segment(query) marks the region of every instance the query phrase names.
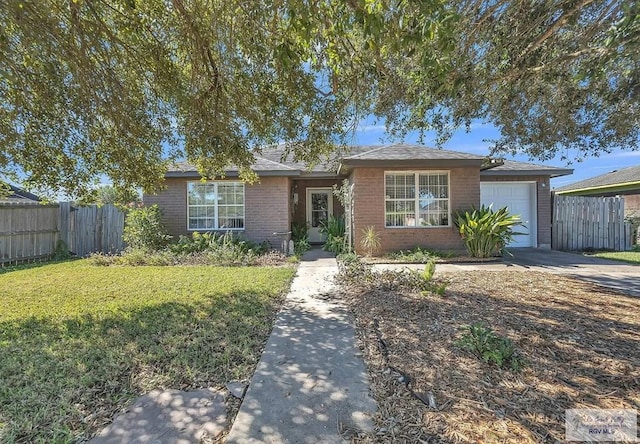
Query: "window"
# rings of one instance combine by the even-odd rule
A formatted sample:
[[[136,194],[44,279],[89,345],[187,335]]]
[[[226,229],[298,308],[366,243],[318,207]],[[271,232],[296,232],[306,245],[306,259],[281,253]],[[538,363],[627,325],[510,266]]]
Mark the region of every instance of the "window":
[[[385,173],[385,227],[420,227],[449,226],[449,172],[400,172],[398,173]]]
[[[189,230],[244,230],[244,184],[240,182],[228,182],[188,182],[187,187],[187,221]]]

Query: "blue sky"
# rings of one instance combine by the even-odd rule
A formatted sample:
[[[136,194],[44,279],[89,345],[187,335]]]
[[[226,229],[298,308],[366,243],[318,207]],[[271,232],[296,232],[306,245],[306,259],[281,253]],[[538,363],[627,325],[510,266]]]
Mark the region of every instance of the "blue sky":
[[[581,162],[574,162],[569,165],[558,157],[548,161],[542,162],[536,159],[531,159],[526,155],[520,155],[506,158],[520,161],[536,163],[574,169],[574,174],[553,179],[550,186],[558,187],[603,174],[615,170],[640,164],[640,151],[628,151],[618,150],[608,154],[604,154],[599,157],[586,159]],[[489,139],[495,139],[499,137],[499,131],[492,125],[474,121],[471,126],[471,131],[467,133],[464,129],[457,131],[453,136],[443,147],[445,149],[481,155],[488,155],[490,143],[482,140]],[[361,124],[355,135],[354,144],[373,144],[390,143],[385,138],[385,125],[367,120]],[[403,141],[407,143],[417,143],[417,134],[411,134]],[[424,144],[428,146],[435,146],[435,142],[426,138]],[[572,153],[568,153],[570,158]]]

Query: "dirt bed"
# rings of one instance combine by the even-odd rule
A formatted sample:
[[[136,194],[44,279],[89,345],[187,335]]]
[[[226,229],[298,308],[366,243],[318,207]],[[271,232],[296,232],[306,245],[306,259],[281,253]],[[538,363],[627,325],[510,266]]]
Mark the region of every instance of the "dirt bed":
[[[348,288],[341,295],[355,314],[358,332],[379,410],[374,431],[361,442],[452,442],[515,443],[564,441],[565,410],[571,408],[617,408],[640,409],[640,299],[613,292],[587,283],[545,273],[529,272],[457,272],[438,276],[450,282],[444,297],[407,292],[387,292]],[[464,332],[462,327],[482,321],[500,335],[510,338],[527,364],[516,374],[485,363],[458,347],[457,342]],[[410,388],[431,407],[417,399],[404,385],[402,373],[410,378]]]

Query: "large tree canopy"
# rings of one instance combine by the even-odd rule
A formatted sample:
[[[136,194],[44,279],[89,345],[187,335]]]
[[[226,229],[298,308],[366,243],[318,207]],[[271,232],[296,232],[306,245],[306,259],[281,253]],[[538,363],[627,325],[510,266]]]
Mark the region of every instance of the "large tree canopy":
[[[160,183],[168,161],[186,157],[209,175],[219,174],[230,163],[248,170],[255,147],[288,140],[295,156],[308,162],[348,141],[359,121],[372,114],[386,122],[390,136],[402,138],[407,132],[436,130],[444,141],[452,130],[479,118],[498,126],[503,137],[495,142],[496,150],[525,152],[537,158],[548,158],[570,148],[579,156],[593,155],[619,147],[637,150],[639,141],[640,56],[638,6],[636,2],[561,0],[521,2],[495,1],[393,0],[0,0],[0,163],[0,175],[19,174],[33,184],[81,195],[95,178],[105,173],[117,187],[140,186],[148,190]]]

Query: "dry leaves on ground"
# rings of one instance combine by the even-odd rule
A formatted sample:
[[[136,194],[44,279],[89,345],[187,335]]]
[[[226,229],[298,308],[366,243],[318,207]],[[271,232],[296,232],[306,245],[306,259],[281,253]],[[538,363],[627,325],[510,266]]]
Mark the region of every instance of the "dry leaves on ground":
[[[374,431],[363,442],[504,442],[511,443],[564,441],[564,414],[568,408],[640,408],[640,300],[576,280],[539,272],[477,272],[439,274],[450,283],[444,297],[406,292],[367,291],[355,288],[344,289],[341,295],[355,314],[358,332],[379,409]],[[521,372],[513,373],[482,362],[456,345],[463,332],[463,326],[483,321],[498,334],[510,338],[527,364]],[[411,394],[404,386],[400,371],[410,376],[410,388],[426,401],[431,396],[437,408],[430,408]]]

